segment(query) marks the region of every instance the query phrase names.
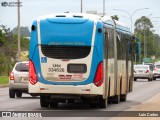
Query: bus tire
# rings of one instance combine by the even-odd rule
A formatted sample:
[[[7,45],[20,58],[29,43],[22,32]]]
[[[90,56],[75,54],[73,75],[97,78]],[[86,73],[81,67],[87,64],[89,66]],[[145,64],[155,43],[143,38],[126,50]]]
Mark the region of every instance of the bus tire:
[[[41,107],[49,107],[49,103],[46,101],[47,97],[45,96],[40,96],[40,103]]]
[[[51,108],[55,108],[58,107],[58,102],[51,102],[50,105]]]
[[[122,94],[120,97],[120,101],[124,101],[122,102],[126,101],[127,97],[127,95],[126,94]]]
[[[99,101],[99,108],[106,108],[107,106],[107,102],[108,104],[107,98],[103,99],[102,97]]]
[[[117,104],[120,102],[120,95],[115,95],[112,100],[112,103]]]
[[[98,106],[98,102],[91,102],[90,104],[90,108],[97,108]]]
[[[67,103],[74,103],[76,101],[74,100],[67,100]]]
[[[152,78],[148,78],[148,81],[152,81]]]

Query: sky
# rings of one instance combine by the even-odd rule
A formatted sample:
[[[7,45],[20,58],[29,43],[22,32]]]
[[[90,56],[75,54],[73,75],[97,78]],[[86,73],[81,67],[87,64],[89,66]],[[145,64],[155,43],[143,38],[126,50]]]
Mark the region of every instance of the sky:
[[[109,16],[118,15],[120,21],[124,23],[130,28],[131,28],[131,20],[129,17],[130,14],[132,17],[132,23],[133,29],[134,27],[134,22],[142,16],[148,16],[151,20],[154,26],[155,33],[160,35],[160,0],[105,0],[105,14]],[[30,28],[34,19],[37,17],[44,15],[55,13],[61,13],[69,11],[69,12],[74,13],[80,13],[80,6],[81,0],[20,0],[21,4],[20,10],[21,26],[28,27]],[[1,26],[2,24],[12,29],[18,25],[17,8],[18,7],[13,7],[9,6],[3,7],[1,4],[3,2],[17,2],[17,0],[0,0],[0,24]],[[102,13],[103,11],[103,0],[82,0],[83,2],[83,13],[86,13],[86,11],[97,11],[98,13]],[[124,11],[122,11],[112,10],[115,9],[119,9]],[[135,12],[134,16],[131,15]],[[148,9],[144,9],[142,8],[150,8]],[[144,10],[139,10],[137,9],[142,9]],[[136,9],[137,10],[138,10],[136,13]]]

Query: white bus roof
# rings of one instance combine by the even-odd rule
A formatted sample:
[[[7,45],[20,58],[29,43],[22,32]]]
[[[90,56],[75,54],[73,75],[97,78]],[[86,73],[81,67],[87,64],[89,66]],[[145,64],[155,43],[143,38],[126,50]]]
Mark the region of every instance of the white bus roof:
[[[102,17],[99,16],[94,14],[90,14],[76,13],[59,13],[55,14],[51,14],[38,17],[37,19],[42,19],[49,18],[62,17],[68,17],[72,18],[73,17],[86,18],[96,20],[94,19],[99,20],[101,20]]]
[[[73,17],[86,18],[92,20],[101,20],[102,22],[112,26],[114,25],[114,21],[115,21],[116,25],[116,29],[118,30],[122,30],[128,32],[130,32],[130,29],[124,24],[123,23],[116,20],[115,20],[113,21],[111,17],[107,16],[102,17],[98,15],[93,14],[79,13],[58,13],[56,14],[51,14],[38,17],[37,19],[42,19],[51,18],[62,17],[75,18]]]

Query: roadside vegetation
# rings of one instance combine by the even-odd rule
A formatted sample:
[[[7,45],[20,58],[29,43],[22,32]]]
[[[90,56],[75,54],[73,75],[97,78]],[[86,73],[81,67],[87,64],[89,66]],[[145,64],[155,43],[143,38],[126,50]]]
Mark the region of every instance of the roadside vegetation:
[[[13,28],[15,29],[11,30],[5,26],[4,25],[0,25],[0,76],[9,76],[10,73],[13,67],[17,60],[17,54],[18,48],[17,41],[18,43],[17,31],[16,33],[17,29],[18,28]],[[28,51],[29,47],[29,39],[26,37],[29,37],[29,31],[27,27],[21,27],[21,51]]]
[[[11,30],[5,26],[4,25],[0,25],[0,87],[3,87],[8,86],[8,81],[9,77],[8,77],[10,73],[11,72],[14,65],[17,61],[17,54],[18,48],[17,41],[18,43],[17,31],[17,27],[12,30]],[[21,51],[28,51],[29,47],[29,40],[28,38],[30,33],[28,29],[28,27],[21,27]]]
[[[140,17],[142,18],[137,19],[134,25],[135,25],[134,33],[139,39],[139,40],[141,47],[141,51],[140,58],[137,57],[137,62],[138,60],[141,64],[142,63],[142,59],[145,58],[153,58],[153,62],[160,61],[160,37],[159,35],[155,33],[154,27],[156,27],[156,24],[149,19],[148,17],[144,16]]]
[[[3,87],[8,86],[8,82],[9,78],[8,76],[0,76],[0,87]]]

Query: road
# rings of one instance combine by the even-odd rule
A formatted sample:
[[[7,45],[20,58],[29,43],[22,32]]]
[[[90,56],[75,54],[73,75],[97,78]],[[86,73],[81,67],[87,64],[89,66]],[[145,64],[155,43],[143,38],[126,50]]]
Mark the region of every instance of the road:
[[[12,98],[14,99],[9,98],[8,92],[8,88],[0,88],[0,111],[65,111],[72,111],[70,110],[76,111],[80,110],[81,111],[86,111],[84,110],[91,111],[124,111],[131,110],[131,108],[137,105],[139,105],[155,96],[160,93],[160,80],[149,82],[146,80],[136,80],[138,81],[134,82],[134,87],[132,92],[128,94],[126,102],[122,102],[118,104],[109,104],[106,109],[90,109],[88,105],[83,103],[65,104],[59,104],[61,105],[57,108],[41,108],[40,105],[39,101],[39,97],[31,97],[31,96],[27,94],[23,94],[22,97],[23,98]],[[67,118],[62,117],[55,118],[60,120],[64,119],[66,120]],[[92,118],[86,118],[89,120],[93,119],[93,120],[97,118],[93,117],[90,117]],[[73,117],[72,118],[68,118],[70,120],[75,118]],[[105,119],[106,120],[105,118],[101,117],[101,120]],[[47,120],[52,118],[50,118],[48,116]],[[81,116],[79,119],[83,119]],[[5,119],[4,117],[3,119]],[[13,118],[11,119],[13,120]],[[30,119],[32,119],[31,117]],[[149,112],[149,109],[148,110]]]

